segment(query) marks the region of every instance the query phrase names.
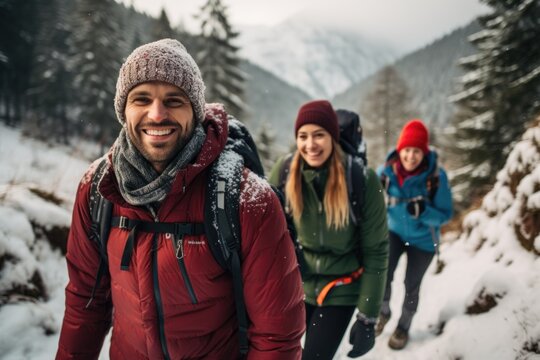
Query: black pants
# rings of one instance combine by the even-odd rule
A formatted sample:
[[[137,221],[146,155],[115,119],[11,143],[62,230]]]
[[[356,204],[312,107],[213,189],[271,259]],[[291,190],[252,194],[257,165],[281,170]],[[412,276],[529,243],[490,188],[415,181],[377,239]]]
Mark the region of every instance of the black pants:
[[[330,306],[318,307],[306,303],[306,335],[302,357],[303,360],[313,360],[317,359],[324,360],[331,360],[340,344],[344,335],[351,318],[357,306]]]
[[[418,306],[420,285],[426,271],[432,260],[434,253],[421,250],[412,246],[408,246],[401,240],[399,236],[392,232],[389,232],[389,263],[385,293],[381,310],[381,314],[390,318],[391,313],[389,305],[391,294],[391,285],[396,268],[400,257],[405,251],[407,258],[406,274],[404,282],[406,292],[402,308],[402,311],[398,326],[404,330],[408,331]]]

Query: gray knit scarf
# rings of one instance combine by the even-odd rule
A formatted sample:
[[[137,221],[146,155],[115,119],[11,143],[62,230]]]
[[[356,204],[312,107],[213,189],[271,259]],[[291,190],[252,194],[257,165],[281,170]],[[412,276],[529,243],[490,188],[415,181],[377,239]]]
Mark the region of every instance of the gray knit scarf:
[[[123,197],[129,204],[137,206],[153,206],[161,202],[169,192],[178,171],[183,168],[195,158],[201,149],[206,137],[203,127],[200,123],[195,127],[191,138],[180,151],[161,174],[158,173],[130,141],[124,127],[121,131],[117,139],[113,150],[112,159],[115,173],[119,186],[120,192]]]

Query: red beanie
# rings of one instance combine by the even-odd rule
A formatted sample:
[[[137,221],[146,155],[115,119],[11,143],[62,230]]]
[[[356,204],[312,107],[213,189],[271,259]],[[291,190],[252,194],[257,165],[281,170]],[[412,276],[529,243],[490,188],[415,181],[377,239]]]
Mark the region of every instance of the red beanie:
[[[415,147],[421,149],[424,154],[427,154],[429,151],[429,135],[428,130],[421,120],[417,119],[413,119],[406,123],[402,130],[398,140],[396,148],[398,152],[407,147]]]
[[[296,137],[300,128],[306,124],[315,124],[320,126],[330,133],[333,139],[337,142],[339,142],[339,127],[336,113],[329,102],[325,100],[315,100],[302,105],[300,109],[299,109],[295,125],[295,137]]]

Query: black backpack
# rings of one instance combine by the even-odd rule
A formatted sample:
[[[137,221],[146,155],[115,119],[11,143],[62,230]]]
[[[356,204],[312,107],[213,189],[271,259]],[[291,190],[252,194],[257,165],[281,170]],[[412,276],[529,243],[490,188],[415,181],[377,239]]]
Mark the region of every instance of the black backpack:
[[[363,138],[363,133],[359,115],[355,112],[343,109],[337,109],[336,112],[340,129],[340,145],[345,152],[363,160],[364,166],[367,166],[367,150],[365,142]]]
[[[367,165],[366,150],[365,142],[362,137],[362,130],[360,122],[360,118],[358,114],[349,110],[339,109],[335,111],[338,117],[340,140],[340,146],[347,155],[346,162],[346,179],[349,203],[352,210],[350,213],[352,223],[359,227],[362,217],[362,207],[364,202],[365,188],[365,169]],[[293,156],[293,154],[289,154],[285,158],[279,171],[279,182],[278,189],[284,194],[284,190]]]
[[[127,270],[130,262],[136,230],[159,233],[170,233],[174,235],[174,240],[180,242],[177,248],[177,256],[184,281],[188,282],[187,272],[183,266],[182,237],[187,234],[194,235],[205,233],[213,256],[220,266],[231,273],[239,328],[240,353],[244,356],[248,350],[247,330],[249,324],[243,294],[243,284],[241,272],[240,243],[239,199],[240,193],[240,184],[244,167],[248,168],[260,177],[264,179],[264,171],[254,142],[246,127],[237,120],[229,116],[229,136],[224,150],[210,168],[205,198],[205,223],[157,223],[112,217],[112,204],[101,196],[97,190],[97,185],[107,169],[107,160],[103,158],[93,176],[90,191],[90,213],[92,218],[91,239],[97,243],[101,257],[95,284],[87,308],[90,304],[102,277],[108,267],[107,250],[108,235],[111,227],[120,227],[130,231],[127,243],[121,262],[122,269]],[[296,249],[299,249],[293,222],[286,216],[288,228]],[[284,207],[283,197],[277,188],[272,187],[282,204]],[[195,299],[194,294],[189,294]]]

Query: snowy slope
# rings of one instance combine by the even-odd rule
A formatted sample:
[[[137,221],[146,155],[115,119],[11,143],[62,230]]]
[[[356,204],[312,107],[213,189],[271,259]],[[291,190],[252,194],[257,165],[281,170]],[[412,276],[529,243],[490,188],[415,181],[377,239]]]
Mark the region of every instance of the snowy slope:
[[[403,261],[398,267],[391,306],[395,315],[377,341],[374,349],[361,359],[408,359],[472,359],[540,359],[540,353],[540,234],[540,120],[515,147],[492,192],[487,195],[481,208],[471,213],[465,220],[463,233],[447,236],[441,248],[441,259],[445,264],[442,272],[435,274],[436,264],[432,264],[422,286],[419,310],[411,329],[411,342],[400,352],[388,349],[387,340],[396,324],[403,292]],[[72,202],[78,182],[90,161],[68,155],[68,149],[56,149],[21,137],[20,132],[0,126],[0,335],[0,354],[2,359],[51,359],[55,353],[64,307],[64,287],[67,281],[66,266],[58,238],[64,238],[70,221]],[[335,359],[345,359],[350,346],[345,338]],[[101,358],[106,359],[108,346],[106,342]],[[497,304],[488,310],[490,302]]]
[[[273,27],[251,27],[242,29],[238,42],[241,49],[241,55],[287,82],[305,91],[315,98],[329,98],[339,92],[343,91],[359,80],[371,74],[395,58],[395,52],[389,47],[382,44],[371,43],[360,35],[355,33],[312,24],[302,19],[292,18]]]
[[[66,265],[60,244],[65,241],[71,218],[71,209],[77,183],[88,163],[70,156],[64,152],[22,137],[20,132],[0,125],[0,334],[0,353],[3,359],[51,359],[55,351],[63,311],[64,287],[67,281]]]
[[[484,199],[481,208],[470,213],[464,220],[463,232],[453,239],[449,236],[441,247],[441,260],[446,264],[441,272],[436,274],[436,261],[432,263],[422,285],[418,312],[412,324],[410,344],[402,351],[393,351],[386,344],[397,323],[403,297],[404,259],[402,259],[394,278],[391,306],[394,315],[377,341],[374,349],[363,358],[367,360],[384,359],[424,360],[438,359],[489,360],[540,359],[540,233],[540,118],[535,127],[527,131],[522,140],[514,148],[492,191]],[[345,341],[335,359],[345,359],[350,346]],[[523,225],[523,219],[533,215],[532,230]],[[492,301],[496,303],[495,307],[489,308]]]

